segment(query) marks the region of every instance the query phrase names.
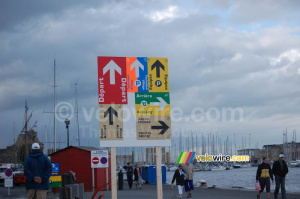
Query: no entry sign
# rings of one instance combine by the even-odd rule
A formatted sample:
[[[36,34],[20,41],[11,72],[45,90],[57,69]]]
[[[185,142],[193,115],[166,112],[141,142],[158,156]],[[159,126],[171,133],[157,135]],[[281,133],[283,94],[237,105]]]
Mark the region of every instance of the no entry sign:
[[[94,150],[96,151],[91,151],[91,168],[108,168],[108,151],[106,150]]]

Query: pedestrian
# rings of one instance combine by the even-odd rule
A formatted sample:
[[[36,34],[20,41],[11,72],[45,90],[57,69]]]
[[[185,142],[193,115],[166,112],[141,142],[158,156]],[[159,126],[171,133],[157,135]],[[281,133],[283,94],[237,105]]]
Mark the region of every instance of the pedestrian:
[[[188,163],[183,166],[183,170],[186,172],[187,176],[185,179],[185,191],[187,194],[187,198],[191,198],[192,196],[191,191],[194,190],[193,181],[193,179],[195,171],[193,164],[189,163]]]
[[[183,167],[180,163],[178,167],[178,168],[175,172],[173,176],[172,183],[171,182],[172,186],[173,189],[173,184],[176,179],[176,185],[178,189],[179,198],[182,198],[183,191],[183,187],[185,183],[184,180],[184,179],[187,175],[183,169]]]
[[[272,170],[275,177],[276,186],[274,194],[274,198],[277,199],[277,195],[279,191],[279,190],[281,186],[281,189],[282,199],[286,199],[285,181],[287,172],[288,174],[288,168],[286,163],[284,160],[284,155],[282,154],[280,154],[278,160],[274,162]]]
[[[134,176],[134,181],[136,181],[136,188],[137,190],[139,186],[139,189],[142,189],[142,182],[143,184],[142,174],[141,167],[140,169],[139,164],[136,164],[136,168],[134,170],[134,174],[135,178]]]
[[[133,180],[133,167],[132,167],[130,162],[128,162],[126,167],[125,165],[124,168],[127,172],[127,179],[129,187],[130,190],[132,188]]]
[[[49,190],[49,179],[51,175],[52,171],[52,165],[48,157],[43,154],[40,150],[40,145],[37,143],[33,143],[32,146],[32,151],[27,157],[24,163],[24,172],[26,179],[26,181],[27,199],[46,199],[48,188]]]
[[[273,175],[271,168],[272,167],[268,164],[268,160],[266,156],[265,158],[264,156],[263,161],[258,167],[256,175],[256,182],[259,182],[261,187],[261,190],[258,192],[257,199],[260,199],[260,196],[263,191],[266,186],[267,198],[270,199],[270,177],[272,180],[272,182],[274,182]]]

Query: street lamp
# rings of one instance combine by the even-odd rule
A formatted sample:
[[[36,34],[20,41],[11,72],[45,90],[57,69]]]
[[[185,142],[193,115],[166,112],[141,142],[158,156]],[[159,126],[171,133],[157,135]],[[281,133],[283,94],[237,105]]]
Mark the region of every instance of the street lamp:
[[[67,119],[63,122],[65,122],[67,131],[67,147],[69,147],[69,128],[70,120]]]

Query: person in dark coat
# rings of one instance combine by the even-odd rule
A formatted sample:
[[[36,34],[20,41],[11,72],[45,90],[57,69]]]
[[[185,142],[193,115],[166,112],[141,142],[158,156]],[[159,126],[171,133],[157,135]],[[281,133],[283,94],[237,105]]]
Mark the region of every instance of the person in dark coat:
[[[185,178],[187,175],[183,169],[183,167],[180,163],[178,167],[178,168],[175,172],[173,176],[172,183],[171,182],[172,186],[173,189],[173,184],[176,179],[176,185],[178,189],[179,198],[182,198],[183,190],[183,188],[185,184]]]
[[[284,160],[284,155],[282,154],[280,154],[278,160],[274,162],[272,170],[275,177],[276,187],[274,193],[274,198],[277,199],[277,196],[280,188],[281,186],[282,199],[286,199],[285,181],[287,172],[288,174],[288,168],[286,163]]]
[[[142,171],[138,164],[136,164],[136,168],[134,170],[134,181],[136,181],[136,188],[137,190],[139,185],[139,189],[142,189],[142,185],[143,181],[142,176]]]
[[[128,162],[126,167],[125,165],[124,168],[127,172],[127,179],[129,187],[130,190],[132,188],[133,180],[133,168],[130,163],[131,162]]]
[[[48,157],[43,154],[40,150],[40,145],[37,143],[33,143],[32,146],[32,151],[27,157],[24,164],[24,174],[26,178],[26,182],[27,198],[30,199],[46,199],[47,192],[49,188],[49,179],[51,175],[52,171],[52,165]]]
[[[272,182],[274,182],[273,178],[273,174],[271,168],[272,167],[268,164],[268,160],[267,157],[264,157],[263,159],[263,163],[259,165],[257,170],[256,177],[256,181],[260,183],[261,189],[258,193],[257,198],[258,199],[259,199],[261,194],[264,190],[264,189],[266,186],[267,198],[270,199],[270,177],[272,180]]]

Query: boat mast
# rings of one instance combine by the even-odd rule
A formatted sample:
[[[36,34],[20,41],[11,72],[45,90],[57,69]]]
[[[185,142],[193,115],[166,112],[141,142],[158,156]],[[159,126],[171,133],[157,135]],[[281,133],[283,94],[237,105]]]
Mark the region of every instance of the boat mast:
[[[79,126],[78,111],[78,106],[77,91],[77,86],[78,82],[76,82],[75,85],[75,98],[76,110],[76,114],[77,128],[78,143],[79,147],[80,145],[80,141]]]
[[[56,152],[56,112],[55,108],[56,104],[56,62],[54,58],[54,88],[53,86],[54,90],[54,101],[53,108],[54,112],[53,110],[54,118],[54,133],[53,131],[54,137],[54,152]]]
[[[27,114],[28,108],[27,99],[25,102],[25,154],[24,161],[25,159],[28,155],[29,151],[28,153],[28,148],[27,143],[28,145],[27,140],[28,129],[27,125],[28,127],[27,122],[28,124],[27,119],[28,121]]]

